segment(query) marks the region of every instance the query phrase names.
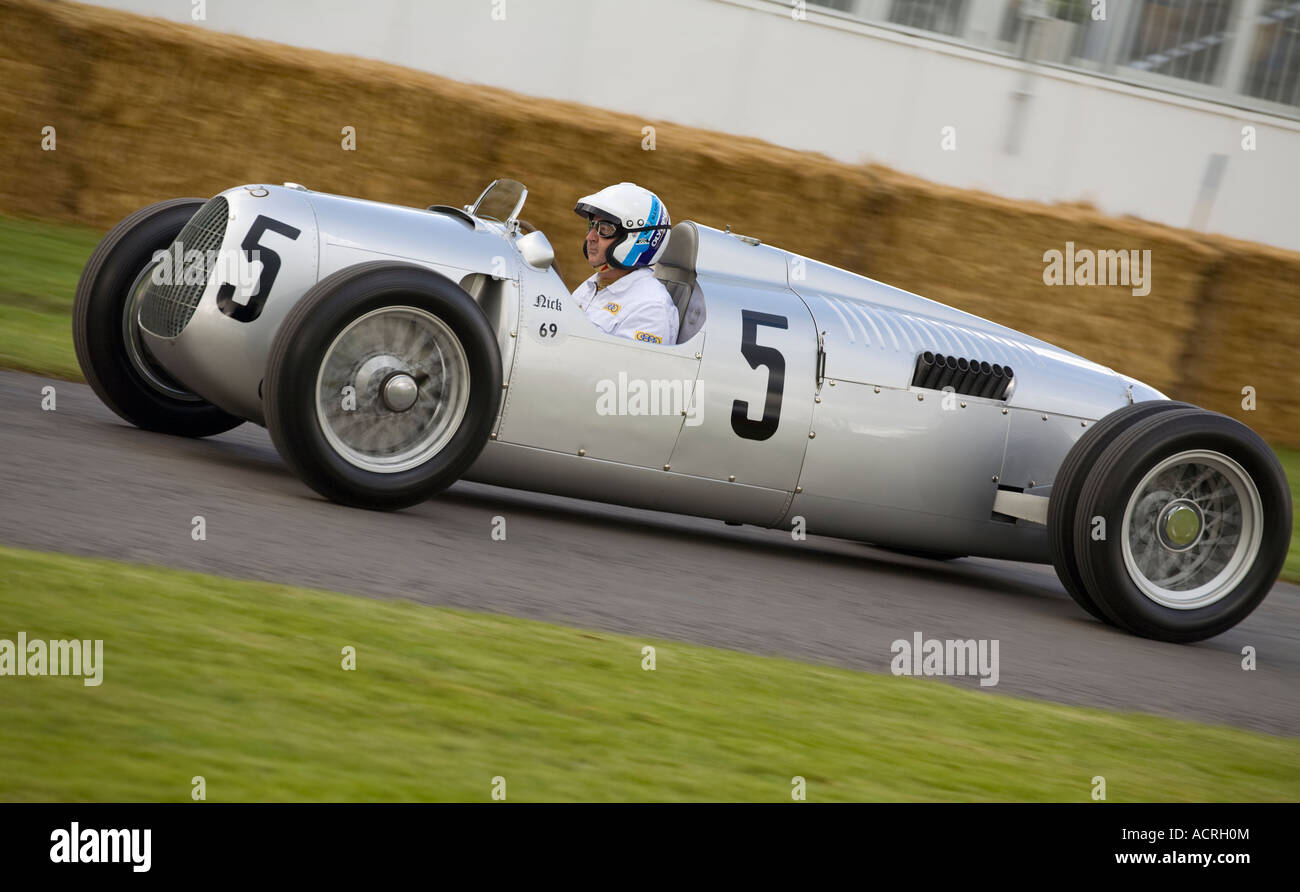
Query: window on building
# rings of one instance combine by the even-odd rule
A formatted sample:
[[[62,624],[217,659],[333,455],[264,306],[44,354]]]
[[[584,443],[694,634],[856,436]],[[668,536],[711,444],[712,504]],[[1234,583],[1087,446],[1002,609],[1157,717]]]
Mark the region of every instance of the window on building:
[[[1245,80],[1241,88],[1247,95],[1291,105],[1300,105],[1300,3],[1293,0],[1266,0],[1255,24],[1254,37]]]
[[[959,35],[962,31],[966,0],[893,0],[888,17],[888,22],[951,36]]]
[[[1139,0],[1140,4],[1131,40],[1125,58],[1125,64],[1129,67],[1202,83],[1214,83],[1220,59],[1225,52],[1230,35],[1233,0]]]
[[[810,0],[812,5],[821,6],[848,13],[854,13],[858,0]]]

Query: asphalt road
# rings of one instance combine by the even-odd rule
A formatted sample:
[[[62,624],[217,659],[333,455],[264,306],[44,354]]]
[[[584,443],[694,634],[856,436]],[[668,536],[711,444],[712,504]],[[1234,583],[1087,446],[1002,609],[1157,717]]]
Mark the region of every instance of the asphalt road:
[[[1192,719],[1300,736],[1300,590],[1280,583],[1248,621],[1211,641],[1181,646],[1136,639],[1092,620],[1067,597],[1051,568],[980,559],[938,562],[899,556],[850,542],[814,537],[798,543],[787,533],[463,483],[417,508],[387,515],[340,507],[319,498],[285,469],[264,430],[249,424],[219,437],[196,441],[141,432],[116,418],[86,386],[0,371],[0,543],[315,587],[374,597],[392,597],[888,673],[895,638],[987,638],[1000,640],[1000,684],[980,689],[974,678],[942,681],[993,695],[1013,695]],[[1258,669],[1243,671],[1241,651],[1247,644],[1257,650]],[[191,518],[205,517],[206,541],[191,539]],[[56,387],[56,410],[41,410],[44,385]],[[506,540],[491,538],[495,516],[506,518]]]

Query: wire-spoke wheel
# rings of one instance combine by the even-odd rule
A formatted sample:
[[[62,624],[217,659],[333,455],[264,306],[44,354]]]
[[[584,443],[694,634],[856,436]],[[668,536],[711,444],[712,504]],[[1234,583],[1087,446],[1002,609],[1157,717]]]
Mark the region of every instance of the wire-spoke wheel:
[[[1256,433],[1229,417],[1196,409],[1178,409],[1150,416],[1132,425],[1106,448],[1087,476],[1076,506],[1073,531],[1078,568],[1088,593],[1115,624],[1142,636],[1180,642],[1201,640],[1223,632],[1245,618],[1267,594],[1279,574],[1290,543],[1291,492],[1278,459]]]
[[[426,311],[414,307],[396,306],[374,310],[354,321],[334,339],[321,362],[316,387],[317,418],[328,441],[341,456],[360,469],[380,473],[393,473],[416,467],[443,449],[464,417],[469,402],[469,367],[465,349],[447,324]]]
[[[499,405],[502,375],[496,336],[478,305],[459,286],[431,270],[411,264],[382,261],[351,266],[320,281],[301,298],[277,331],[268,362],[264,388],[267,426],[283,459],[304,482],[329,499],[359,507],[390,510],[416,504],[450,485],[469,467],[485,445]]]
[[[1257,488],[1239,464],[1223,454],[1194,449],[1169,457],[1148,472],[1132,495],[1125,512],[1122,539],[1125,563],[1134,582],[1152,601],[1174,609],[1194,609],[1212,604],[1233,590],[1254,561],[1263,537],[1263,505]]]

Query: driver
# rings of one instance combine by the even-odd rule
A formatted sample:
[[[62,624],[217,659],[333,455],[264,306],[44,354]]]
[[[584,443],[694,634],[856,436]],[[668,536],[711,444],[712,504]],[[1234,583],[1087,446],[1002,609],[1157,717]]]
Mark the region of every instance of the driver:
[[[654,193],[632,183],[624,182],[579,199],[574,211],[590,221],[582,252],[596,272],[575,289],[572,295],[589,320],[607,333],[653,344],[675,344],[678,332],[678,312],[667,290],[654,276],[650,267],[663,255],[669,240],[671,222],[666,208]]]

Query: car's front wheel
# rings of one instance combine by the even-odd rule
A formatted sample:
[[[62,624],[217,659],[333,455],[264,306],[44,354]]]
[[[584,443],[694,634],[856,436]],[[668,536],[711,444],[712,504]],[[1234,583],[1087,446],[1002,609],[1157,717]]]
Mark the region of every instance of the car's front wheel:
[[[140,336],[138,317],[140,305],[156,265],[155,254],[171,246],[205,203],[203,199],[173,199],[144,208],[121,221],[104,237],[87,262],[77,287],[73,310],[73,341],[78,362],[88,383],[104,403],[126,421],[146,430],[200,438],[223,432],[242,424],[244,420],[213,406],[174,380],[152,359]]]
[[[266,421],[274,443],[287,464],[307,484],[330,500],[357,507],[394,511],[423,501],[453,483],[472,463],[484,447],[499,407],[502,375],[496,337],[480,308],[459,286],[431,270],[411,264],[381,261],[356,265],[325,278],[304,295],[277,331],[268,361],[264,388]]]

